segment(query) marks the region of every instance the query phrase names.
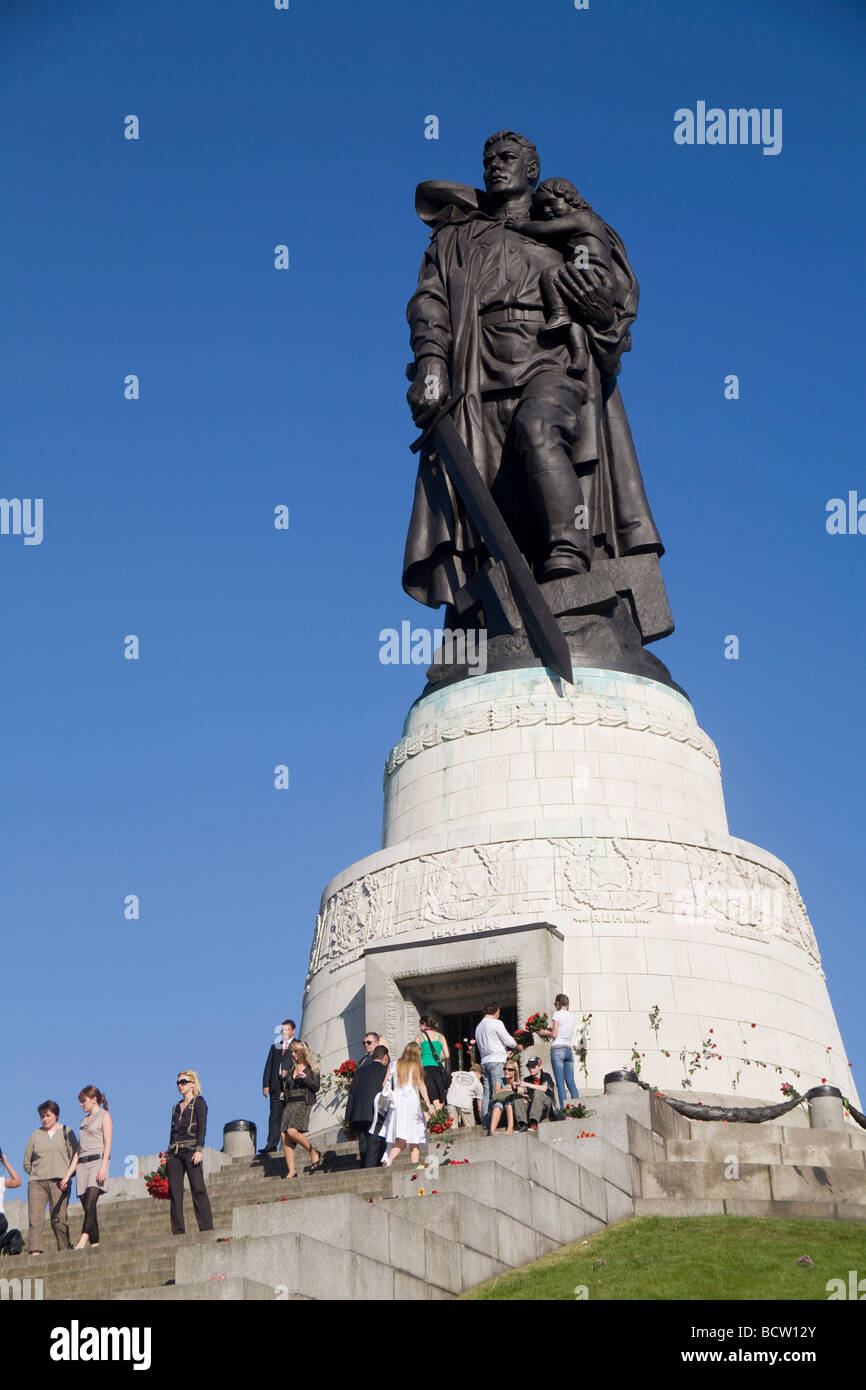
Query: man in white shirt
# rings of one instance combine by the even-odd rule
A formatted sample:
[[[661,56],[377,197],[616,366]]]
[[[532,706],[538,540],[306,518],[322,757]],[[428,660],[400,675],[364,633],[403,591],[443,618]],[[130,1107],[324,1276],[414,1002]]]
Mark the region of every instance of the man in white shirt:
[[[492,1002],[485,1006],[485,1016],[476,1027],[475,1042],[482,1073],[483,1096],[482,1103],[482,1124],[487,1126],[492,1095],[502,1087],[503,1072],[508,1050],[523,1050],[500,1021],[500,1004]]]

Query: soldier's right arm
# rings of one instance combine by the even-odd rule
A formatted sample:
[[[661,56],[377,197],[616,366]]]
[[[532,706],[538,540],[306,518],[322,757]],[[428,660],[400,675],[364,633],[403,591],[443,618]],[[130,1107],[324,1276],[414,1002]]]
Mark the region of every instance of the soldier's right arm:
[[[434,239],[426,253],[419,276],[418,286],[407,308],[407,317],[410,327],[410,341],[415,360],[409,367],[407,373],[412,383],[406,395],[416,424],[423,428],[431,421],[450,395],[451,387],[449,364],[453,340],[448,299]]]
[[[448,297],[441,271],[435,240],[426,251],[419,275],[418,286],[407,307],[411,346],[416,363],[422,358],[439,357],[448,362],[452,347],[452,335]]]

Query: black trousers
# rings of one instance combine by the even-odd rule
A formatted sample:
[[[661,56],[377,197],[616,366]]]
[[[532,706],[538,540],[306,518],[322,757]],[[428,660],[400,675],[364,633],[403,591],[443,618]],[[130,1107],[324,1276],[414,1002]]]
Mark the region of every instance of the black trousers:
[[[185,1234],[183,1209],[184,1195],[184,1172],[188,1178],[196,1218],[200,1232],[213,1230],[213,1220],[209,1199],[206,1191],[202,1164],[192,1164],[193,1150],[180,1149],[176,1154],[170,1152],[166,1159],[166,1170],[169,1183],[171,1228],[173,1234]]]
[[[269,1123],[267,1143],[267,1149],[276,1149],[280,1148],[281,1122],[284,1103],[280,1098],[278,1088],[276,1097],[272,1093],[269,1097]]]
[[[381,1162],[385,1147],[385,1139],[371,1135],[367,1132],[372,1121],[372,1117],[365,1122],[365,1127],[356,1131],[359,1149],[359,1166],[363,1168],[376,1168]]]

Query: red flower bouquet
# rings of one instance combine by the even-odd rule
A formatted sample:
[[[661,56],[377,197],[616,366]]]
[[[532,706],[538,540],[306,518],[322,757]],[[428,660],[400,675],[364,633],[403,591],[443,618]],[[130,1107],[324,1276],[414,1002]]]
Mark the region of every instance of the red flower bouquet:
[[[550,1028],[550,1021],[548,1015],[543,1012],[535,1012],[526,1021],[525,1026],[525,1030],[532,1034],[537,1034]]]
[[[333,1069],[333,1074],[338,1085],[344,1088],[348,1087],[353,1079],[358,1066],[357,1062],[351,1059],[347,1059],[337,1068]]]
[[[451,1116],[445,1107],[440,1107],[432,1111],[428,1117],[427,1124],[428,1129],[431,1133],[438,1134],[442,1134],[452,1127],[453,1121]]]
[[[569,1119],[584,1119],[593,1114],[582,1101],[578,1101],[567,1104],[562,1112],[565,1117]]]
[[[154,1172],[144,1175],[147,1190],[150,1195],[157,1199],[168,1199],[170,1195],[166,1166],[166,1153],[159,1154],[160,1162],[158,1169]]]

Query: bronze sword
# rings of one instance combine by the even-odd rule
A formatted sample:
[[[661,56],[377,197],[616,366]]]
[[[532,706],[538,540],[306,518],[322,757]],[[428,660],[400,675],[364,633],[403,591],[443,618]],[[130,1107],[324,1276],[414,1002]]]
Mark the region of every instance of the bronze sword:
[[[516,602],[529,634],[542,661],[568,683],[574,683],[571,656],[567,642],[543,596],[524,556],[517,544],[492,496],[483,483],[470,454],[450,414],[459,397],[448,403],[410,448],[417,453],[430,439],[434,443],[436,452],[492,557],[503,564]]]

